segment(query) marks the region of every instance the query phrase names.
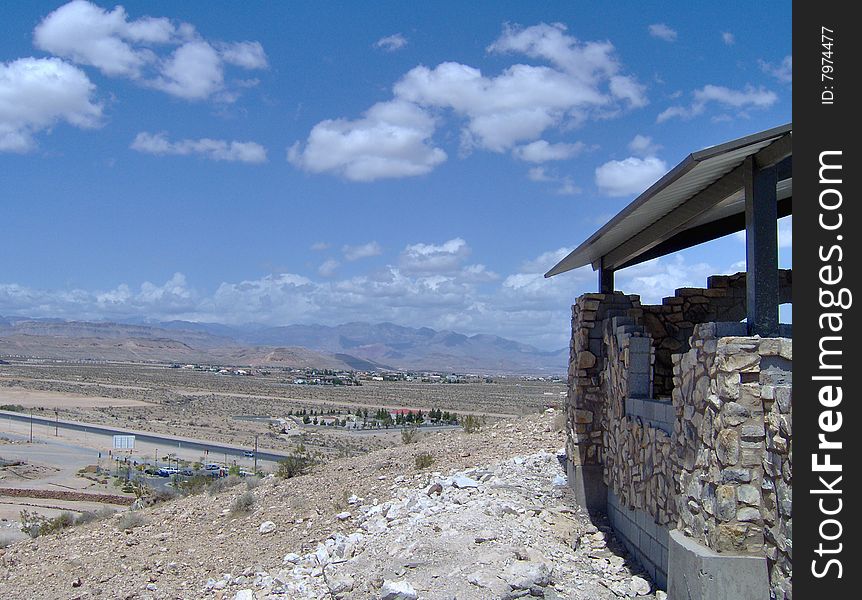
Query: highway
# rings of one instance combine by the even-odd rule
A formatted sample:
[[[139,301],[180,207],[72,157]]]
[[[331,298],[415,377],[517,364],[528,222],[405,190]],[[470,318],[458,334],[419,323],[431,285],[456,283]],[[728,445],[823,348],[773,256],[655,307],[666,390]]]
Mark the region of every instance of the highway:
[[[34,416],[24,413],[0,410],[0,417],[26,423],[31,422],[35,425],[47,426],[109,436],[118,435],[135,435],[135,442],[143,442],[155,444],[166,448],[173,447],[190,450],[197,450],[231,456],[243,457],[243,453],[254,448],[235,446],[221,443],[127,429],[122,429],[106,426],[74,421],[68,421]],[[258,450],[257,455],[257,460],[276,462],[285,459],[289,455],[270,451]]]

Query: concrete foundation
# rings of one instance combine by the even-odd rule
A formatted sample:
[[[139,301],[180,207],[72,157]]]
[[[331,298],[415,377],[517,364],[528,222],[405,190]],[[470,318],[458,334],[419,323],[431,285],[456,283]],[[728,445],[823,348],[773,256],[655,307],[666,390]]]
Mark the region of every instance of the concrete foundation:
[[[669,600],[768,600],[770,597],[767,558],[761,557],[717,553],[687,537],[680,530],[672,530],[669,535],[668,574],[668,585],[667,590]]]
[[[576,503],[591,512],[598,511],[603,513],[607,512],[607,500],[608,492],[607,487],[603,480],[603,473],[601,465],[574,465],[567,461],[567,470],[568,484],[574,493]]]

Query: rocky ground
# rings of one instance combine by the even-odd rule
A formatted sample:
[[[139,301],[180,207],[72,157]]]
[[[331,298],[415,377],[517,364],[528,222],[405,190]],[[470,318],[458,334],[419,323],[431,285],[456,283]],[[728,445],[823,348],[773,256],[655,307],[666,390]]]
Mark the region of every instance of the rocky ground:
[[[477,599],[535,597],[601,600],[622,597],[657,597],[601,521],[594,523],[574,507],[558,454],[563,445],[559,416],[550,411],[541,416],[500,422],[473,434],[450,431],[426,435],[416,443],[316,466],[310,474],[286,480],[270,478],[249,490],[242,484],[213,495],[192,496],[135,511],[141,517],[139,526],[121,529],[130,522],[123,514],[17,544],[0,551],[0,598],[212,598],[250,600],[255,598],[384,599]],[[429,468],[418,468],[415,458],[429,452],[433,461]],[[234,509],[243,501],[250,506],[244,513]]]

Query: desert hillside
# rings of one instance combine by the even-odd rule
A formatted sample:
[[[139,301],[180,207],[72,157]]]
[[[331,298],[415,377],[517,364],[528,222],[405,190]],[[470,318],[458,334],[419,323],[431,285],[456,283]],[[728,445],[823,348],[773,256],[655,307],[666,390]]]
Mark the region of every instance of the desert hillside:
[[[602,522],[594,524],[574,507],[557,455],[563,445],[559,416],[550,411],[541,416],[500,422],[471,435],[461,431],[427,434],[420,441],[314,467],[308,474],[288,479],[267,478],[254,487],[242,483],[215,494],[198,494],[139,509],[134,520],[119,514],[52,534],[16,542],[0,552],[0,596],[11,599],[58,598],[358,598],[482,599],[536,596],[548,598],[603,599],[651,595],[649,583],[631,571],[631,565]],[[430,454],[430,466],[418,468],[416,456]]]

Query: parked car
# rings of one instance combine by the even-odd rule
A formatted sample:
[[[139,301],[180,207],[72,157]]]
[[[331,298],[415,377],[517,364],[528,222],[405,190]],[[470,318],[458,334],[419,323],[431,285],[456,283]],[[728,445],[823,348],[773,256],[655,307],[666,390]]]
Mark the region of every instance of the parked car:
[[[178,469],[169,467],[163,467],[158,470],[157,474],[162,477],[167,477],[179,473]]]
[[[246,451],[242,454],[246,457],[253,458],[255,455],[253,451]]]
[[[185,476],[192,476],[195,474],[195,470],[191,468],[188,467],[181,470],[181,474]]]
[[[205,465],[205,470],[210,471],[217,471],[223,468],[222,467],[221,465],[216,463],[209,463]]]

